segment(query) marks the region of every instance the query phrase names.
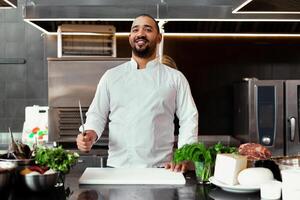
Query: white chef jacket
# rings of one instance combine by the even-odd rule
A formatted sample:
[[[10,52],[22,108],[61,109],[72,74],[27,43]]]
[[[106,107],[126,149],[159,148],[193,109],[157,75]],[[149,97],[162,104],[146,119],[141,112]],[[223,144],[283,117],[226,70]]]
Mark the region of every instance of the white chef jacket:
[[[172,153],[174,141],[174,113],[178,116],[180,126],[178,140],[179,147],[187,143],[197,142],[198,128],[198,112],[191,94],[190,88],[187,80],[181,72],[162,64],[156,59],[148,62],[145,69],[139,69],[135,60],[131,59],[132,60],[109,70],[103,75],[99,83],[93,100],[86,115],[87,117],[85,125],[85,130],[95,130],[99,139],[104,129],[107,121],[107,116],[109,119],[109,145],[107,165],[114,167],[159,167],[172,160]]]

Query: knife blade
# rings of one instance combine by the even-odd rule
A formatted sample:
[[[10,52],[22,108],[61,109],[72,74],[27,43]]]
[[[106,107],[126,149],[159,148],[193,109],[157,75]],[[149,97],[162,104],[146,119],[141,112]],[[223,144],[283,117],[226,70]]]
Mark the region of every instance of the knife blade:
[[[84,137],[86,135],[84,126],[84,122],[83,117],[81,104],[79,99],[79,109],[80,113],[81,123],[83,135]]]

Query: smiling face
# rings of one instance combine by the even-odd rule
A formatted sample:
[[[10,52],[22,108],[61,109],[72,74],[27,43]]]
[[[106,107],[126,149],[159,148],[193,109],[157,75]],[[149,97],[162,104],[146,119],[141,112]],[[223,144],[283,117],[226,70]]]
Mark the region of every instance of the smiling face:
[[[155,55],[156,51],[156,47],[158,43],[160,43],[161,39],[161,35],[158,31],[156,27],[157,27],[156,22],[148,16],[141,16],[137,18],[136,18],[132,25],[131,30],[129,37],[129,42],[132,48],[133,54],[138,57],[143,58],[149,58],[154,55]]]

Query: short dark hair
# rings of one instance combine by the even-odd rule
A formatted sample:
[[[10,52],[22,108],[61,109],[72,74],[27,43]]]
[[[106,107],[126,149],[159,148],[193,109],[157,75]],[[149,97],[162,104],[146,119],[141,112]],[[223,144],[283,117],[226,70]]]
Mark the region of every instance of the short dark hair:
[[[160,33],[160,29],[159,28],[158,23],[155,18],[148,14],[141,14],[137,16],[136,15],[135,19],[139,17],[146,17],[151,18],[154,22],[156,26],[155,26],[157,30],[158,33]]]

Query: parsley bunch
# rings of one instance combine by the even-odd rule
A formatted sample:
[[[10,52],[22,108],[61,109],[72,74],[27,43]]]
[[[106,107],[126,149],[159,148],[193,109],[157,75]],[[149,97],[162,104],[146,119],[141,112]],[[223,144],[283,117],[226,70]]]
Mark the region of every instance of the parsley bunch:
[[[68,173],[71,167],[71,166],[75,164],[79,156],[77,153],[74,153],[67,150],[64,150],[60,145],[59,147],[49,148],[43,147],[39,147],[36,149],[35,160],[36,164],[43,166],[46,166],[56,171],[63,173]]]
[[[199,142],[200,143],[187,144],[176,150],[173,157],[173,162],[178,163],[179,163],[183,161],[190,161],[194,162],[199,161],[214,164],[216,156],[219,153],[236,153],[238,148],[234,147],[226,146],[219,142],[214,145],[207,148],[205,146],[203,143]]]
[[[173,157],[173,162],[177,164],[183,161],[190,161],[194,163],[195,165],[195,171],[197,178],[198,179],[202,182],[208,181],[213,172],[217,153],[236,153],[238,148],[234,147],[225,146],[219,142],[219,143],[216,144],[207,148],[205,146],[203,143],[199,143],[187,144],[176,150]]]

